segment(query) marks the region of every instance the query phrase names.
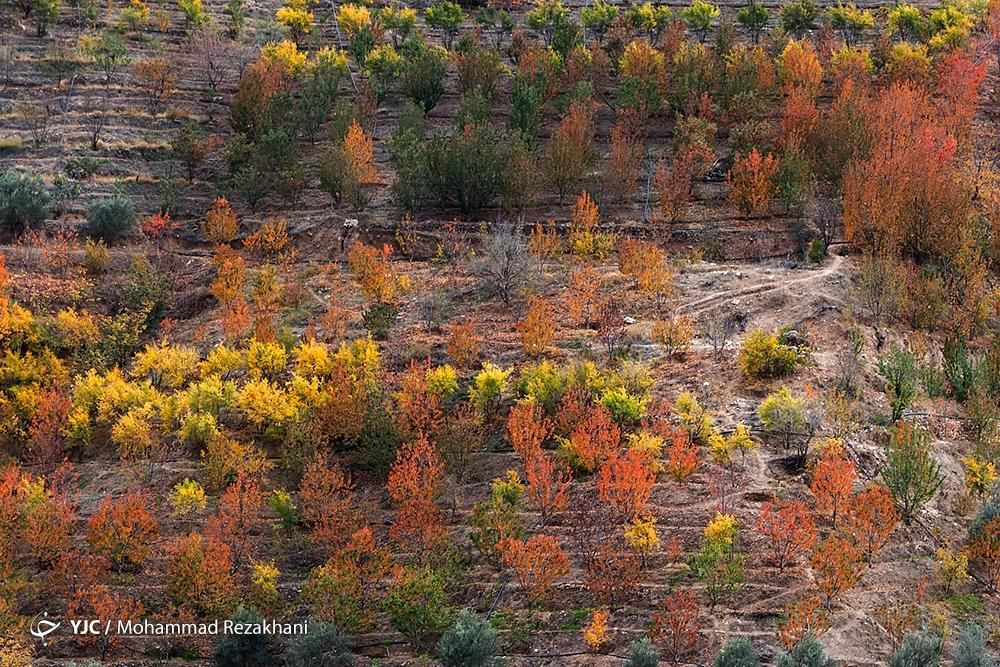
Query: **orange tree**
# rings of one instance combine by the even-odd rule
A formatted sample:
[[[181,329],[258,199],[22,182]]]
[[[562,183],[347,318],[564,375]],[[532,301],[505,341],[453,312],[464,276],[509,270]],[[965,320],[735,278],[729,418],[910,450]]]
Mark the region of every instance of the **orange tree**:
[[[140,567],[148,554],[150,543],[157,535],[157,523],[148,510],[148,500],[144,494],[134,491],[130,491],[116,500],[109,496],[102,502],[97,511],[88,522],[89,531],[87,542],[94,551],[108,560],[119,572],[134,571]]]

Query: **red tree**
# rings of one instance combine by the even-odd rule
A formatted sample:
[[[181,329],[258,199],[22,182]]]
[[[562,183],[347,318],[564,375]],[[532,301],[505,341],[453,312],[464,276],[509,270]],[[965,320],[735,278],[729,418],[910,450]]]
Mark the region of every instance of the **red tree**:
[[[672,476],[679,481],[685,480],[697,470],[698,462],[698,445],[689,437],[687,433],[679,429],[672,429],[667,436],[670,440],[667,451],[668,455],[667,469]]]
[[[763,211],[776,192],[774,178],[778,170],[778,161],[770,154],[763,156],[754,148],[746,157],[737,153],[732,167],[725,177],[729,188],[728,201],[747,216]]]
[[[857,475],[855,464],[839,450],[831,448],[824,453],[813,474],[811,489],[815,497],[818,511],[831,516],[833,527],[836,528],[838,515],[846,506],[850,498]]]
[[[601,500],[610,504],[624,521],[629,521],[641,513],[648,504],[655,479],[655,475],[649,455],[631,448],[624,454],[606,462],[600,469],[598,480],[598,490]]]
[[[424,439],[401,445],[398,450],[387,481],[387,491],[397,506],[396,515],[390,534],[394,539],[426,548],[435,546],[444,535],[446,530],[441,512],[436,503],[443,486],[444,466],[434,447]]]
[[[653,613],[650,637],[663,648],[667,658],[674,663],[680,661],[697,650],[701,625],[698,619],[699,606],[695,595],[685,590],[679,590],[670,594],[665,598],[658,611]]]
[[[525,465],[527,486],[525,491],[528,499],[532,505],[541,515],[542,526],[555,514],[565,509],[569,497],[568,489],[572,479],[571,471],[565,466],[544,453],[540,451],[524,463]]]
[[[498,545],[501,553],[501,562],[512,569],[522,589],[531,593],[534,598],[539,599],[545,598],[555,581],[569,573],[569,559],[553,538],[547,535],[536,535],[525,541],[512,538],[507,538]]]
[[[874,556],[884,547],[900,518],[890,491],[884,484],[873,484],[852,498],[847,508],[846,519],[846,529],[870,566]]]
[[[428,439],[443,419],[442,402],[441,397],[429,391],[427,384],[427,373],[430,368],[430,361],[421,362],[413,361],[403,376],[401,389],[396,394],[396,418],[402,432],[411,439]]]
[[[343,547],[355,532],[362,527],[363,521],[361,514],[355,506],[354,486],[350,478],[339,466],[328,464],[325,454],[319,453],[305,469],[299,490],[301,518],[311,527],[310,539],[316,544],[326,549],[328,553],[333,553]]]
[[[515,452],[520,456],[523,463],[527,466],[528,461],[541,454],[542,444],[552,431],[552,421],[543,415],[533,401],[520,402],[510,410],[507,424],[508,440]]]
[[[234,570],[240,567],[249,550],[252,536],[260,524],[263,504],[263,494],[258,484],[243,471],[239,471],[236,479],[226,490],[220,498],[218,513],[208,521],[208,534],[230,547]]]
[[[862,566],[860,554],[850,541],[834,535],[820,542],[813,551],[811,563],[816,576],[816,582],[820,591],[826,598],[828,604],[842,593],[854,587],[859,582],[862,575]]]
[[[150,543],[156,536],[158,528],[155,520],[148,510],[148,500],[144,494],[132,490],[114,501],[109,494],[88,522],[89,530],[87,542],[95,552],[105,558],[120,572],[131,571],[139,568],[148,554]]]
[[[765,502],[757,521],[757,529],[766,539],[766,545],[772,562],[778,566],[780,570],[806,552],[812,547],[816,539],[816,526],[805,504],[800,500],[784,501],[779,500]]]

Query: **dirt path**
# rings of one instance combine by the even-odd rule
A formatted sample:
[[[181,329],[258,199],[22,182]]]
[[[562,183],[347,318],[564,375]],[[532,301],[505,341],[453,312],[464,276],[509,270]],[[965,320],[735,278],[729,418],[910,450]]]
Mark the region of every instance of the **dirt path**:
[[[800,290],[818,284],[833,276],[842,274],[846,258],[839,255],[832,255],[821,269],[807,270],[807,275],[797,278],[778,280],[759,277],[750,280],[749,284],[741,284],[737,289],[727,289],[680,305],[679,313],[695,317],[714,309],[723,303],[751,296],[762,296],[770,293],[781,292],[790,297],[794,296],[793,289]]]

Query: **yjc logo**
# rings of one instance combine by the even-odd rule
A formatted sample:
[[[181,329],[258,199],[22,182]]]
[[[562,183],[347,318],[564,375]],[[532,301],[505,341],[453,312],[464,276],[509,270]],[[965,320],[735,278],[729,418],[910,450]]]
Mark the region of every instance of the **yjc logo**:
[[[30,626],[29,631],[32,636],[43,640],[43,646],[49,643],[45,641],[48,635],[49,635],[61,626],[61,622],[54,622],[47,619],[47,612],[42,612],[34,617]]]

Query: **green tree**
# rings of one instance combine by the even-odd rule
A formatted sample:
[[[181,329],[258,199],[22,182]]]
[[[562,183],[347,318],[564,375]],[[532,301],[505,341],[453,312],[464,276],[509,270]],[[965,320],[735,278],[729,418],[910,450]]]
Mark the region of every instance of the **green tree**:
[[[118,35],[112,31],[103,31],[100,36],[93,44],[90,49],[90,53],[95,65],[101,73],[104,85],[108,86],[114,78],[116,74],[128,64],[130,57],[127,48]]]
[[[581,8],[581,18],[583,26],[592,33],[599,42],[603,42],[605,33],[611,28],[618,16],[619,10],[618,6],[604,0],[596,0],[592,5]]]
[[[687,24],[689,29],[697,33],[701,42],[705,41],[709,32],[721,13],[719,7],[711,3],[704,0],[692,0],[691,4],[684,8],[681,12],[682,17]]]
[[[442,40],[446,49],[451,50],[454,37],[458,34],[459,26],[465,19],[465,14],[460,5],[449,0],[445,0],[426,9],[424,13],[426,22],[432,27],[442,31]]]
[[[938,463],[931,456],[927,432],[919,430],[904,420],[897,423],[892,432],[887,449],[887,461],[881,472],[883,480],[889,489],[905,524],[910,524],[916,512],[934,497],[943,481]]]
[[[917,394],[918,369],[913,355],[895,345],[890,352],[877,360],[877,372],[884,380],[884,391],[890,404],[892,421],[895,422],[902,418],[903,414],[911,405]]]
[[[749,32],[754,43],[758,43],[762,31],[767,25],[770,18],[770,14],[766,8],[754,0],[751,0],[747,6],[739,9],[736,15],[736,21],[741,25]]]
[[[808,30],[815,28],[819,10],[814,0],[794,0],[779,9],[781,27],[786,31],[800,37]]]
[[[444,92],[443,80],[448,64],[448,52],[442,51],[439,47],[423,49],[405,64],[402,79],[402,92],[409,98],[420,105],[425,114],[429,113],[437,104]]]

